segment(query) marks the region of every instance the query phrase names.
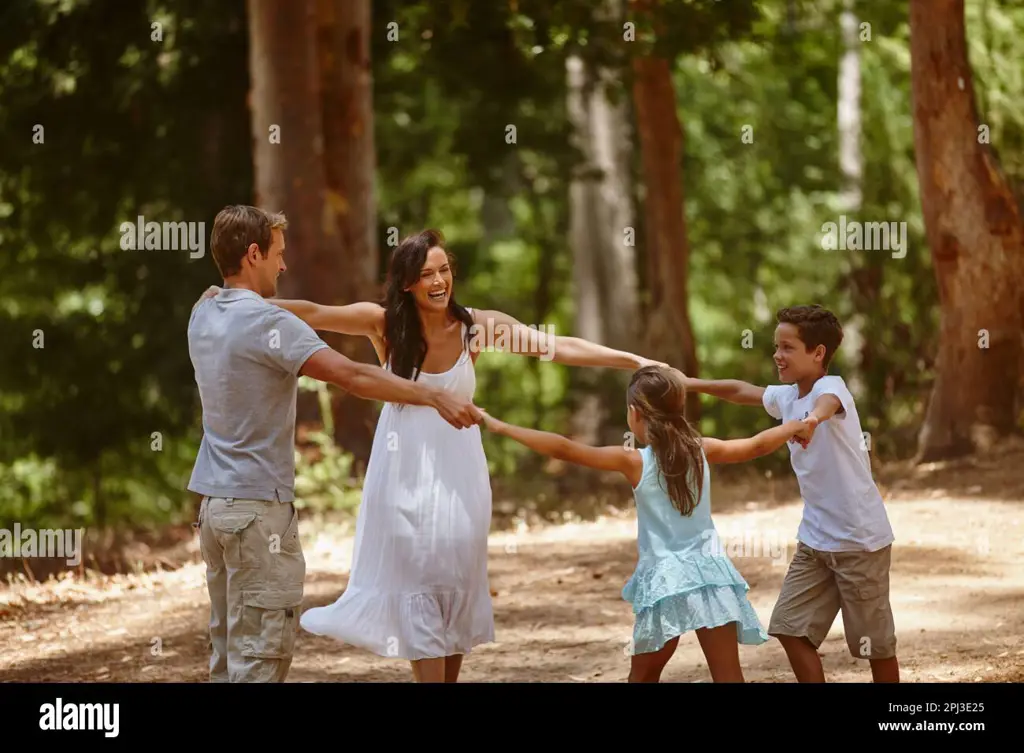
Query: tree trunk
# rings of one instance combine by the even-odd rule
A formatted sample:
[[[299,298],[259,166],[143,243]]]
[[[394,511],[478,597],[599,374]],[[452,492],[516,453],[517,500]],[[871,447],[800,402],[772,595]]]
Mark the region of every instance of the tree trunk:
[[[250,102],[254,142],[255,204],[273,211],[283,211],[289,219],[286,241],[287,270],[279,279],[278,295],[283,298],[305,298],[322,301],[318,296],[323,278],[339,274],[329,263],[337,243],[326,234],[333,229],[327,209],[320,102],[316,52],[316,8],[314,0],[248,0],[251,87]],[[319,422],[319,410],[315,394],[300,392],[298,399],[298,422]]]
[[[583,155],[584,162],[570,186],[569,206],[570,214],[569,242],[572,253],[574,317],[574,336],[605,345],[606,337],[601,299],[604,294],[600,272],[600,255],[606,251],[598,217],[605,208],[600,205],[593,178],[591,116],[590,101],[595,95],[590,87],[584,61],[574,54],[567,57],[567,109],[577,145]],[[607,418],[599,390],[599,374],[593,370],[575,370],[571,377],[573,394],[578,396],[573,411],[573,430],[575,438],[587,444],[598,444],[602,426]]]
[[[645,318],[648,347],[645,356],[666,362],[692,376],[699,375],[695,344],[688,311],[688,248],[682,179],[683,132],[677,114],[670,61],[650,55],[638,55],[633,62],[634,81],[633,96],[642,160],[645,189],[647,276],[650,295],[649,313]],[[699,417],[698,395],[690,394],[687,401],[687,417],[695,424]],[[635,0],[634,7],[638,13],[651,13],[658,0]]]
[[[861,82],[857,16],[854,10],[854,0],[843,0],[843,9],[840,14],[842,48],[837,81],[837,116],[840,170],[842,178],[841,211],[852,220],[860,220],[863,201],[863,156],[861,150]],[[847,380],[854,395],[862,394],[865,363],[870,360],[871,338],[863,338],[867,318],[878,290],[871,290],[867,283],[881,278],[868,274],[867,266],[878,264],[877,256],[850,255],[846,259],[850,266],[848,279],[854,301],[854,313],[844,325],[844,346],[852,353],[858,354],[855,368]]]
[[[249,0],[250,66],[252,86],[250,97],[254,143],[256,204],[270,210],[285,212],[290,222],[286,235],[286,256],[288,269],[279,279],[279,296],[284,297],[312,297],[310,286],[316,276],[317,257],[326,248],[325,222],[325,180],[318,80],[316,72],[315,7],[313,0]]]
[[[609,69],[590,70],[583,59],[574,55],[567,59],[567,107],[576,142],[585,160],[570,188],[570,241],[573,253],[574,297],[576,306],[575,335],[617,349],[635,351],[639,317],[638,284],[634,246],[632,190],[630,167],[628,110],[624,98],[615,101],[611,90],[616,84]],[[620,412],[608,408],[617,405],[625,388],[624,373],[603,370],[573,373],[581,398],[574,415],[577,438],[589,444],[622,442],[623,418]],[[620,9],[617,0],[606,0],[597,14],[618,16]]]
[[[986,449],[997,437],[1015,430],[1016,390],[1021,355],[1022,295],[1024,288],[1024,233],[1017,205],[986,142],[980,143],[971,72],[967,58],[963,0],[910,0],[912,86],[916,159],[924,220],[938,284],[941,309],[941,327],[936,379],[919,441],[918,460],[924,462]]]
[[[377,273],[378,263],[375,205],[375,150],[373,134],[372,81],[370,62],[370,0],[318,0],[317,35],[323,121],[328,206],[331,216],[326,232],[332,237],[331,254],[316,271],[314,300],[328,305],[378,299]],[[332,389],[332,408],[336,442],[355,457],[356,472],[362,472],[368,463],[377,415],[375,404]],[[368,338],[334,337],[331,345],[353,360],[377,364],[377,356]]]

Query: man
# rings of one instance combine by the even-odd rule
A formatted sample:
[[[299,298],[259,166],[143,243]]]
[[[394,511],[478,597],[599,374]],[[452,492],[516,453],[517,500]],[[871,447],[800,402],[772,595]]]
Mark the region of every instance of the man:
[[[189,350],[202,403],[204,434],[188,489],[203,496],[197,524],[211,603],[210,630],[212,645],[210,676],[212,682],[284,682],[290,668],[303,593],[305,562],[298,535],[298,520],[294,504],[294,436],[298,376],[307,376],[334,384],[362,398],[433,407],[453,426],[461,429],[478,423],[483,416],[471,402],[433,387],[397,377],[379,367],[351,361],[327,346],[303,320],[264,299],[276,295],[277,278],[284,270],[286,218],[249,206],[228,206],[216,216],[211,235],[211,252],[223,278],[223,289],[215,296],[201,298],[192,311],[188,328]]]

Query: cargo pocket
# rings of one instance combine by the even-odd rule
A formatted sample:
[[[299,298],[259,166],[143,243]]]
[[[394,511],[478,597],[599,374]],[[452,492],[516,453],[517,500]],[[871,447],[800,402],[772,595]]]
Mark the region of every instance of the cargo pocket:
[[[257,518],[258,513],[226,510],[210,515],[210,522],[224,551],[224,560],[229,567],[237,569],[248,569],[258,567],[263,559],[258,540],[259,536],[253,524]]]
[[[274,590],[244,591],[242,595],[242,621],[243,636],[241,648],[242,655],[249,658],[280,659],[291,656],[294,648],[302,598],[302,587],[285,590]]]
[[[292,516],[288,526],[281,540],[281,552],[290,555],[301,555],[302,551],[299,536],[299,516],[298,509],[291,503]]]

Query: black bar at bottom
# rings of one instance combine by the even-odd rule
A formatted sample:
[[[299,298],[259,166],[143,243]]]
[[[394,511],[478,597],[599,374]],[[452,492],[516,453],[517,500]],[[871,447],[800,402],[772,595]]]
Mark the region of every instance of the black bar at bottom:
[[[585,683],[489,684],[462,683],[431,689],[411,683],[288,683],[275,685],[149,684],[0,684],[0,738],[7,744],[28,739],[46,743],[81,742],[84,750],[139,743],[193,744],[204,749],[219,742],[290,746],[322,734],[342,748],[356,743],[352,735],[372,734],[382,742],[392,742],[404,733],[412,740],[467,735],[471,725],[486,725],[493,742],[513,738],[532,745],[562,738],[577,744],[587,739],[612,744],[611,736],[656,726],[670,736],[673,724],[688,739],[705,729],[720,745],[726,741],[788,739],[821,731],[835,741],[866,739],[910,741],[941,736],[967,745],[989,734],[1019,736],[1018,708],[1022,690],[1018,684],[759,684],[676,684],[642,685]]]

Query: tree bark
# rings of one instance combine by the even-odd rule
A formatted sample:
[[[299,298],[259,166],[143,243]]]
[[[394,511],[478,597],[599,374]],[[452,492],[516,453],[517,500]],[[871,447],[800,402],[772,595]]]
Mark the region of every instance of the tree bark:
[[[995,439],[1015,430],[1016,386],[1020,368],[1024,272],[1024,232],[1016,202],[987,144],[981,142],[966,44],[963,0],[911,0],[909,13],[915,148],[924,220],[938,284],[941,312],[940,342],[935,383],[920,436],[917,460],[923,462],[952,457],[989,447]]]
[[[629,143],[630,139],[627,103],[621,98],[616,102],[610,90],[616,85],[613,72],[607,69],[590,70],[583,58],[573,55],[567,59],[567,107],[576,142],[585,159],[570,189],[570,241],[573,253],[574,299],[576,306],[575,335],[616,349],[636,351],[639,328],[639,288],[636,264]],[[574,415],[577,438],[589,444],[622,442],[623,416],[613,409],[625,388],[624,373],[603,371],[574,373],[582,397]],[[596,13],[617,18],[622,12],[617,0],[606,0]]]
[[[570,217],[569,240],[572,253],[574,320],[574,336],[597,343],[607,344],[606,327],[603,318],[602,298],[605,294],[600,273],[600,256],[607,251],[607,240],[601,230],[599,217],[603,210],[595,183],[593,159],[592,110],[591,101],[595,96],[583,59],[571,54],[566,61],[567,85],[567,110],[574,133],[574,139],[583,156],[584,161],[570,185],[569,208]],[[600,390],[600,375],[592,370],[579,370],[572,375],[573,393],[577,398],[573,411],[573,428],[576,439],[587,444],[600,444],[601,427],[607,419]]]
[[[688,245],[682,182],[683,133],[677,113],[675,93],[671,76],[670,61],[651,55],[637,55],[633,62],[633,95],[640,146],[645,188],[647,283],[650,295],[649,313],[646,317],[647,356],[666,362],[692,376],[698,375],[695,343],[688,311]],[[690,394],[687,401],[687,416],[694,424],[699,418],[699,396]],[[654,13],[658,0],[633,0],[637,13]]]
[[[254,145],[255,204],[273,211],[284,211],[290,223],[285,235],[287,271],[279,277],[278,295],[283,298],[302,298],[323,301],[323,281],[340,273],[331,263],[337,242],[327,234],[333,229],[326,201],[326,182],[316,50],[316,0],[248,0],[248,24],[250,39],[251,108]],[[300,391],[297,401],[297,423],[321,421],[316,395]]]
[[[273,211],[284,211],[290,221],[286,235],[286,263],[289,269],[279,278],[279,296],[284,297],[313,297],[311,283],[323,270],[316,258],[328,247],[325,229],[325,179],[315,37],[315,6],[313,0],[248,0],[251,85],[250,99],[254,144],[255,204]]]
[[[861,149],[861,84],[858,30],[858,21],[854,8],[854,0],[843,0],[843,8],[839,17],[842,45],[837,81],[837,117],[840,173],[842,178],[841,211],[853,220],[860,220],[863,202],[863,155]],[[854,313],[844,324],[844,348],[856,354],[856,367],[847,379],[851,392],[858,396],[862,394],[866,366],[870,363],[873,340],[863,336],[871,308],[875,304],[879,290],[870,286],[872,282],[880,283],[881,277],[873,271],[881,268],[878,255],[850,255],[845,260],[850,266],[847,281],[854,303]]]
[[[375,204],[375,155],[372,102],[372,74],[370,62],[370,32],[371,16],[369,0],[317,0],[317,39],[324,135],[327,207],[330,219],[325,228],[332,241],[330,258],[321,258],[322,265],[315,270],[314,299],[324,304],[341,304],[378,299],[377,271],[378,263]],[[331,389],[336,443],[353,454],[357,473],[364,471],[369,459],[377,415],[375,404]],[[377,356],[368,338],[340,337],[331,344],[356,362],[377,363]]]

